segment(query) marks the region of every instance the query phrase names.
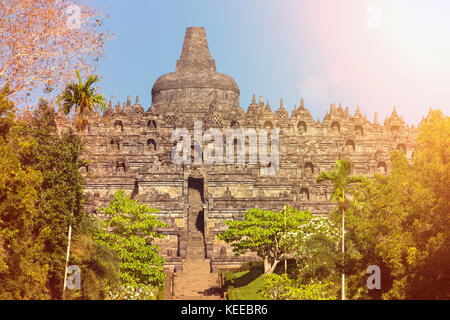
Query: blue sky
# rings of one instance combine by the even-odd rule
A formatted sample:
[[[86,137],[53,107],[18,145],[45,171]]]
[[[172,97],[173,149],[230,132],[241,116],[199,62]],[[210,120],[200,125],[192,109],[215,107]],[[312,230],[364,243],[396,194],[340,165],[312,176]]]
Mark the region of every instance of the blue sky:
[[[277,108],[282,97],[289,112],[304,96],[306,105],[315,119],[323,117],[331,102],[341,103],[353,113],[358,105],[371,121],[376,111],[381,121],[390,114],[394,105],[407,122],[417,124],[432,106],[449,114],[450,102],[449,86],[450,82],[450,1],[382,0],[305,0],[289,1],[243,0],[214,1],[193,0],[185,1],[133,0],[129,1],[109,0],[92,0],[93,5],[103,7],[110,17],[104,26],[116,36],[107,46],[105,60],[101,62],[98,72],[102,79],[100,86],[107,98],[112,97],[113,103],[124,102],[128,94],[132,96],[132,103],[137,95],[146,110],[151,104],[151,89],[157,78],[163,74],[174,71],[182,47],[186,26],[205,26],[211,53],[216,62],[217,71],[233,76],[241,90],[240,104],[245,110],[251,102],[252,94],[261,95],[265,101],[269,100],[273,111]]]

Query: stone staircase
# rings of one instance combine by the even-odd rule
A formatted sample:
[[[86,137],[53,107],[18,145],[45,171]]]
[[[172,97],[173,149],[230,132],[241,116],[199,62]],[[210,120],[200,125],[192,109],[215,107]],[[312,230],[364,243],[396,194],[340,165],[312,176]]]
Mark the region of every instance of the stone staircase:
[[[196,261],[200,260],[205,259],[205,252],[204,225],[204,214],[202,201],[201,196],[199,191],[195,189],[189,189],[189,205],[188,227],[187,248],[186,259],[190,261]]]
[[[174,293],[173,300],[217,300],[221,299],[221,295],[219,291],[219,278],[218,274],[212,273],[210,271],[210,259],[204,259],[200,261],[183,261],[183,273],[174,273]]]
[[[189,203],[188,230],[186,258],[182,264],[182,273],[174,273],[173,284],[173,288],[174,296],[170,299],[177,300],[216,300],[221,299],[221,295],[219,291],[219,277],[217,273],[211,273],[210,259],[206,259],[205,249],[204,228],[204,213],[202,203],[201,195],[199,191],[195,189],[189,189]]]

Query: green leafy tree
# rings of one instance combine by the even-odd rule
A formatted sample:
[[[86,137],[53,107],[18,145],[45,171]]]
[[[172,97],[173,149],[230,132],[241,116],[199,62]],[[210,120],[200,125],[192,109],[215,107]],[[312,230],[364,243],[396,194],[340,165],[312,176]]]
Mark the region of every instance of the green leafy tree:
[[[262,291],[264,297],[274,300],[335,300],[337,296],[333,293],[334,285],[332,282],[326,283],[313,283],[304,285],[300,284],[295,280],[290,279],[286,274],[279,275],[277,274],[270,274],[264,276],[264,285]]]
[[[84,215],[81,222],[78,226],[77,231],[73,238],[71,249],[70,264],[79,266],[81,270],[82,281],[80,290],[72,290],[67,292],[66,299],[97,300],[110,299],[110,291],[117,291],[120,289],[119,266],[118,258],[114,251],[107,247],[98,243],[94,238],[94,234],[102,229],[101,221],[92,216]]]
[[[450,118],[437,111],[432,111],[421,125],[413,160],[407,160],[404,154],[397,152],[391,153],[391,169],[389,175],[379,175],[356,186],[352,192],[354,200],[347,211],[348,243],[352,244],[353,253],[349,258],[349,293],[353,298],[368,299],[450,299],[448,289],[450,281],[448,273],[450,266],[450,203],[450,192],[447,184],[450,179]],[[378,265],[381,270],[381,290],[367,290],[366,283],[367,275],[366,270],[369,265]]]
[[[69,223],[73,224],[75,253],[70,258],[82,267],[84,282],[78,298],[84,299],[103,298],[118,271],[113,268],[115,253],[95,242],[92,229],[95,223],[84,215],[84,180],[78,169],[85,163],[81,156],[83,145],[82,139],[70,131],[58,136],[55,121],[56,112],[42,99],[35,111],[26,113],[24,117],[16,119],[14,105],[0,95],[0,126],[1,130],[0,143],[1,161],[0,170],[0,297],[7,299],[61,299],[65,266],[67,239],[67,230]],[[92,227],[86,227],[91,222]]]
[[[224,223],[228,226],[228,230],[218,236],[219,239],[231,244],[236,255],[243,254],[248,251],[256,252],[256,254],[264,260],[264,274],[272,274],[277,265],[282,259],[283,255],[289,251],[287,237],[288,233],[295,232],[300,225],[306,223],[312,218],[312,214],[308,212],[299,211],[288,206],[285,211],[278,212],[270,211],[265,211],[261,209],[255,209],[247,210],[242,221],[233,220],[229,220]]]
[[[48,266],[42,260],[43,240],[49,233],[49,228],[39,228],[37,221],[40,214],[35,205],[38,200],[38,191],[43,181],[40,171],[22,165],[20,161],[20,155],[29,154],[31,149],[37,144],[31,139],[21,138],[13,129],[15,125],[14,106],[6,99],[4,94],[0,92],[0,120],[2,131],[0,138],[0,299],[45,299],[49,297],[46,285]]]
[[[77,70],[76,74],[79,82],[72,82],[66,85],[65,89],[58,97],[57,102],[62,105],[62,109],[65,114],[69,114],[71,111],[75,111],[75,117],[78,117],[77,126],[78,131],[83,131],[85,124],[85,116],[91,113],[99,108],[103,112],[106,108],[106,100],[102,94],[97,93],[97,89],[92,85],[99,81],[98,76],[94,75],[89,76],[85,82],[82,81],[79,70]],[[70,221],[68,234],[67,257],[69,257],[70,252],[72,223]],[[79,198],[73,198],[73,201],[79,201]],[[65,269],[67,269],[68,262],[66,258],[66,265]],[[78,162],[78,158],[76,158],[74,162]],[[70,220],[74,218],[71,215]],[[65,288],[64,287],[63,296],[65,292]]]
[[[0,137],[3,137],[3,139],[6,139],[6,136],[9,131],[15,120],[15,113],[14,104],[6,98],[6,96],[8,92],[9,91],[7,87],[1,91],[0,92]]]
[[[78,81],[67,84],[65,89],[58,98],[58,102],[62,105],[63,112],[68,115],[72,110],[77,114],[78,120],[78,129],[82,130],[84,126],[84,117],[99,108],[103,112],[106,108],[106,100],[102,94],[97,93],[97,89],[92,85],[100,81],[97,75],[90,75],[85,82],[82,81],[79,71],[77,69],[76,73]]]
[[[339,279],[339,274],[337,270],[339,270],[342,262],[339,247],[339,230],[327,217],[314,217],[306,224],[301,225],[298,229],[297,235],[291,238],[291,243],[292,253],[296,260],[296,264],[298,271],[296,275],[299,283],[305,285],[313,283],[336,283]]]
[[[157,214],[160,210],[150,208],[146,205],[138,204],[137,201],[125,195],[125,191],[118,191],[114,196],[108,207],[99,209],[106,217],[103,228],[95,234],[96,240],[101,244],[111,249],[118,255],[120,268],[120,276],[123,287],[142,288],[153,286],[162,286],[165,282],[165,273],[163,272],[164,260],[159,254],[159,247],[153,244],[154,238],[161,238],[164,236],[155,232],[153,228],[169,226],[157,220]]]
[[[53,299],[60,299],[63,292],[64,275],[67,245],[68,241],[67,230],[71,224],[75,235],[78,231],[78,227],[83,219],[86,198],[84,191],[85,180],[78,169],[84,165],[85,161],[82,156],[84,144],[81,138],[71,131],[58,135],[55,119],[56,113],[45,100],[41,100],[38,107],[30,117],[18,123],[15,129],[20,137],[30,139],[37,143],[26,153],[19,153],[20,160],[23,165],[41,172],[43,182],[38,189],[39,198],[36,204],[39,214],[36,220],[41,229],[50,229],[50,234],[45,238],[42,258],[49,267],[48,287]]]
[[[346,198],[345,196],[346,192],[350,186],[352,184],[360,182],[365,178],[365,176],[359,175],[354,176],[350,176],[351,170],[353,166],[353,163],[344,158],[336,161],[336,165],[333,171],[325,171],[320,173],[317,178],[317,183],[321,183],[325,181],[331,181],[333,185],[333,191],[329,200],[333,201],[338,202],[342,217],[341,221],[342,233],[342,253],[345,264],[345,210],[344,206]],[[346,273],[342,272],[342,283],[341,294],[342,300],[345,300],[345,274]]]

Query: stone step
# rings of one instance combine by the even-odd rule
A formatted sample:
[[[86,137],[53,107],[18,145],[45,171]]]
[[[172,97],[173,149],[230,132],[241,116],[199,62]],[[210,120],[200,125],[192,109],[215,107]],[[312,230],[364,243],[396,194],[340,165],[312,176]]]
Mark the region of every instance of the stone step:
[[[204,251],[204,245],[202,242],[201,245],[195,246],[196,247],[192,246],[188,246],[187,251],[195,251],[199,252],[200,251]]]
[[[214,274],[213,273],[214,277],[209,276],[212,274],[208,273],[208,274],[192,271],[190,272],[182,273],[178,274],[175,278],[177,283],[180,282],[187,281],[191,281],[193,285],[198,283],[215,282],[218,280],[218,275]]]
[[[188,241],[192,239],[192,240],[196,240],[200,242],[204,242],[204,238],[203,233],[192,232],[188,232]]]
[[[216,288],[218,287],[217,283],[210,283],[204,286],[199,286],[193,287],[188,283],[183,283],[178,285],[174,286],[174,290],[180,294],[188,294],[186,293],[193,294],[201,294],[203,293],[211,290],[211,288]],[[189,285],[190,289],[186,289]]]
[[[198,296],[192,295],[194,296],[183,296],[173,297],[172,300],[219,300],[221,297],[217,295],[208,296],[200,295],[196,295]]]
[[[188,246],[188,256],[182,263],[182,273],[174,273],[174,282],[173,286],[174,290],[174,296],[171,300],[218,300],[222,298],[217,293],[220,277],[215,273],[211,273],[211,261],[204,258],[204,245],[202,242],[201,246],[194,248]]]
[[[174,285],[174,290],[179,293],[182,294],[190,293],[201,294],[206,291],[210,291],[212,287],[213,288],[217,288],[219,283],[215,282],[213,283],[205,283],[205,285],[201,286],[193,286],[192,284],[188,283],[181,283],[177,285]],[[186,288],[189,287],[189,289]]]
[[[182,267],[183,272],[178,275],[194,273],[195,274],[203,274],[210,275],[210,261],[205,259],[204,261],[187,261],[183,262]]]
[[[198,285],[194,285],[192,284],[187,281],[183,282],[180,282],[174,285],[174,289],[178,292],[193,292],[200,293],[209,289],[216,287],[218,287],[218,282],[216,281],[206,282],[201,285],[197,284]]]
[[[178,278],[175,282],[175,286],[182,284],[188,284],[192,286],[192,288],[196,289],[200,287],[205,287],[212,285],[218,285],[218,278],[214,279],[205,279],[205,277],[199,274],[200,278],[195,279],[195,278],[188,277],[184,278]]]

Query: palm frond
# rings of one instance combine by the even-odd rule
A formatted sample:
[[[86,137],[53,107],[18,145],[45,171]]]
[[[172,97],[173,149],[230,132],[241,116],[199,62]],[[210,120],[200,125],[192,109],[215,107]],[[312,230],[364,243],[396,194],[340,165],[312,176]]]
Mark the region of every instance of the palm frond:
[[[79,85],[82,86],[82,81],[81,77],[80,72],[79,70],[76,70],[76,74],[79,82]]]
[[[320,183],[326,180],[333,181],[335,178],[334,172],[330,171],[323,171],[325,172],[321,172],[316,179],[316,182],[319,183]]]
[[[349,184],[362,182],[363,181],[367,178],[365,175],[356,175],[348,177],[348,182]]]
[[[344,158],[342,159],[336,160],[336,164],[333,171],[326,171],[319,174],[316,180],[318,184],[329,179],[333,184],[333,191],[329,200],[333,201],[340,202],[344,200],[345,192],[349,185],[353,183],[361,182],[366,177],[362,175],[349,176],[354,165],[352,162]]]
[[[79,70],[76,71],[78,82],[72,82],[68,84],[65,89],[58,98],[58,103],[62,105],[63,111],[67,114],[74,110],[77,114],[80,130],[82,129],[84,122],[83,117],[87,114],[94,110],[94,108],[98,106],[103,112],[106,108],[106,100],[102,94],[96,93],[96,88],[91,86],[100,80],[97,75],[92,75],[88,77],[84,84],[83,82]]]

